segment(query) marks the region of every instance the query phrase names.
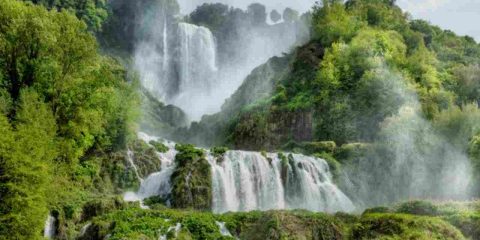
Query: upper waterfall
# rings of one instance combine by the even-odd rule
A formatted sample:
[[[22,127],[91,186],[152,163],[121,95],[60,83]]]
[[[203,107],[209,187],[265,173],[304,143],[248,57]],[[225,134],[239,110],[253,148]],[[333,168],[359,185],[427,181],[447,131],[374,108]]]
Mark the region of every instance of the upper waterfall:
[[[211,96],[211,91],[216,83],[216,74],[217,70],[216,61],[216,49],[214,37],[211,31],[207,28],[186,23],[178,23],[178,54],[176,57],[177,69],[179,69],[178,88],[177,94],[170,99],[171,103],[185,110],[193,120],[198,120],[205,112],[205,108],[208,108],[208,100]]]
[[[163,15],[156,25],[150,27],[159,29],[152,30],[145,38],[140,40],[137,46],[135,57],[135,64],[140,74],[142,86],[161,101],[169,104],[173,104],[183,109],[189,116],[193,120],[198,120],[206,112],[209,107],[208,100],[211,96],[211,90],[215,84],[217,79],[216,52],[215,40],[211,31],[207,28],[183,22],[177,23],[171,22],[167,15]]]

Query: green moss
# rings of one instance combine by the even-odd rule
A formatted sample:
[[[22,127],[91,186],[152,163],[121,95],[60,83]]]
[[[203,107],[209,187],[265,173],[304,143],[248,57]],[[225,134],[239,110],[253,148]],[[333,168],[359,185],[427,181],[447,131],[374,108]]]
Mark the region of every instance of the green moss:
[[[213,156],[217,159],[217,162],[223,162],[224,158],[224,156],[229,149],[226,147],[213,147],[210,151]]]
[[[95,199],[88,202],[84,205],[82,211],[81,220],[85,222],[93,218],[93,217],[100,216],[113,211],[116,210],[124,208],[126,206],[122,198],[120,197],[104,197],[96,199]]]
[[[133,159],[139,173],[140,177],[144,178],[148,177],[151,173],[157,172],[161,170],[161,161],[157,155],[157,151],[161,152],[166,149],[168,152],[168,148],[161,143],[157,142],[151,142],[152,147],[145,142],[139,139],[136,139],[129,144],[129,148],[133,153]]]
[[[439,218],[425,217],[421,217],[409,215],[395,214],[368,214],[363,216],[359,223],[355,224],[352,230],[351,237],[353,239],[426,239],[446,239],[459,240],[464,239],[463,235],[453,226]]]
[[[443,217],[443,219],[459,229],[464,235],[464,236],[475,240],[480,239],[480,214],[477,212],[472,212],[470,213],[461,213]]]
[[[380,213],[391,213],[393,212],[390,208],[381,206],[380,207],[376,207],[367,209],[363,212],[364,216],[365,214]]]
[[[152,196],[154,197],[150,197],[143,200],[144,205],[148,206],[151,208],[159,209],[166,208],[165,206],[167,202],[167,199],[163,198],[160,196]]]
[[[371,145],[364,143],[351,143],[349,144],[345,144],[340,147],[336,149],[335,154],[334,153],[335,158],[342,162],[349,161],[355,159],[360,158],[366,155],[371,149]]]
[[[424,201],[412,201],[404,203],[403,203],[398,206],[395,212],[417,215],[431,216],[435,216],[439,215],[439,210],[437,206],[430,202]]]
[[[153,140],[148,143],[153,146],[156,150],[157,151],[161,153],[165,153],[170,149],[167,146],[160,142],[157,141],[153,141]]]
[[[333,154],[335,151],[337,147],[335,142],[331,141],[324,141],[320,142],[306,142],[301,144],[305,150],[307,154],[319,153],[323,153],[324,152],[329,154]]]

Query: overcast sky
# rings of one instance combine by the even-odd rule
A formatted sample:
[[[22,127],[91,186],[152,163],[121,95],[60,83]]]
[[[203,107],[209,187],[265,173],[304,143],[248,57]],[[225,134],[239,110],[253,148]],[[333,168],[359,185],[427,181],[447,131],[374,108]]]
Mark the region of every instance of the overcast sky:
[[[446,29],[450,29],[460,35],[469,35],[476,38],[477,41],[480,41],[480,0],[397,0],[397,4],[407,11],[411,13],[414,18],[419,18],[427,20],[434,24]],[[197,6],[206,2],[221,2],[233,6],[245,9],[250,4],[254,2],[259,2],[267,6],[268,10],[275,9],[282,11],[287,7],[291,7],[299,11],[304,12],[310,9],[314,4],[316,0],[178,0],[181,6],[183,13],[191,12]]]

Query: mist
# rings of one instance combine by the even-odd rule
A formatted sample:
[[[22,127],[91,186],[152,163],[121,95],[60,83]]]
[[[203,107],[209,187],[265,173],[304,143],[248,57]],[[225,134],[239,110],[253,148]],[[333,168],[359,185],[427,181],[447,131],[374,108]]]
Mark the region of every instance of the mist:
[[[198,6],[204,3],[221,3],[225,4],[242,9],[246,9],[249,4],[256,3],[260,3],[266,6],[268,10],[273,10],[282,11],[288,7],[292,8],[302,13],[310,10],[315,4],[316,0],[178,0],[181,7],[181,12],[185,14],[190,12],[194,10],[196,6]]]
[[[345,166],[344,170],[342,187],[355,202],[359,209],[375,206],[384,205],[415,199],[430,199],[438,201],[461,200],[468,199],[471,195],[472,168],[467,152],[453,145],[448,137],[440,133],[423,115],[420,102],[414,90],[403,77],[400,73],[390,71],[386,66],[374,70],[376,77],[388,87],[389,91],[384,91],[389,99],[395,99],[402,103],[397,113],[385,119],[380,126],[380,131],[375,141],[368,146],[364,146],[363,153],[356,157]],[[381,108],[390,108],[392,104],[385,104]]]
[[[220,29],[212,29],[199,25],[178,15],[167,1],[160,2],[144,9],[138,22],[141,30],[137,34],[137,39],[135,49],[135,65],[141,79],[142,85],[149,93],[165,104],[172,104],[182,109],[187,115],[191,121],[199,121],[202,116],[219,112],[226,99],[232,95],[254,68],[266,62],[269,58],[282,55],[291,51],[294,46],[299,45],[308,40],[308,26],[299,19],[295,22],[282,22],[277,24],[259,23],[254,23],[247,19],[249,13],[236,9],[228,9],[227,25]],[[182,13],[196,8],[198,3],[193,2],[188,3],[184,2],[180,4]]]

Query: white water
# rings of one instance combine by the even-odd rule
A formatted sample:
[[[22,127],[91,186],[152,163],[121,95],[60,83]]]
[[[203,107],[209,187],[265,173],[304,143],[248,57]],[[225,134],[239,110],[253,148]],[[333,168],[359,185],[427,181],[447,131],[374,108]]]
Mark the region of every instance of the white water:
[[[335,185],[332,180],[328,165],[324,160],[292,153],[292,160],[285,169],[282,178],[282,161],[277,154],[268,153],[267,158],[256,152],[228,151],[224,157],[224,161],[218,165],[210,156],[213,172],[213,211],[220,213],[234,211],[268,210],[275,209],[305,209],[313,211],[330,212],[344,211],[349,212],[355,210],[352,202]],[[271,158],[271,163],[266,159]]]
[[[212,97],[211,92],[216,83],[217,79],[216,74],[217,70],[216,61],[216,49],[214,37],[209,29],[186,23],[178,23],[178,50],[179,54],[176,56],[178,63],[179,75],[178,90],[178,94],[171,99],[171,103],[189,112],[187,112],[192,119],[199,120],[209,106],[207,102]]]
[[[124,200],[131,202],[137,201],[141,201],[146,198],[154,196],[161,196],[166,198],[171,191],[170,178],[175,168],[174,163],[175,156],[177,153],[174,142],[167,141],[154,137],[148,135],[144,133],[140,132],[137,137],[148,144],[151,141],[160,141],[170,149],[165,153],[157,152],[158,157],[161,161],[161,171],[152,174],[142,181],[140,188],[136,193],[132,192],[128,192],[124,194]],[[142,204],[143,209],[147,207]]]
[[[167,233],[167,234],[172,231],[174,231],[174,236],[177,237],[179,232],[180,232],[181,228],[181,225],[182,224],[178,223],[174,226],[172,226],[168,228]],[[159,238],[159,240],[167,240],[167,235],[165,234],[166,235],[161,235]]]
[[[131,150],[128,150],[127,153],[127,159],[131,166],[134,170],[135,174],[137,178],[140,182],[143,182],[143,180],[140,175],[138,171],[138,169],[134,162],[134,158],[133,153]]]
[[[55,219],[53,216],[49,214],[45,222],[44,233],[44,237],[48,239],[53,239],[55,236]]]
[[[88,229],[92,224],[93,223],[89,222],[87,224],[82,227],[79,233],[79,237],[81,237],[85,235]]]
[[[214,36],[208,28],[186,23],[173,23],[163,9],[159,9],[160,15],[153,19],[148,18],[141,23],[147,26],[148,34],[142,35],[136,45],[135,58],[135,65],[140,75],[140,79],[143,87],[159,100],[168,104],[172,104],[184,109],[190,118],[197,120],[206,112],[211,111],[208,103],[212,96],[210,91],[217,81],[216,50]]]
[[[208,153],[207,158],[212,168],[212,193],[213,197],[212,210],[217,213],[232,211],[268,210],[273,209],[304,209],[313,211],[330,212],[344,211],[349,212],[354,211],[355,207],[348,197],[333,183],[328,164],[322,159],[296,154],[291,154],[291,160],[286,167],[282,167],[282,162],[278,154],[268,153],[266,157],[257,152],[235,151],[227,151],[222,162],[218,163],[212,155]],[[164,142],[171,149],[165,154],[159,153],[162,160],[162,168],[160,172],[154,173],[143,181],[138,193],[127,193],[124,198],[128,201],[137,201],[153,196],[168,197],[171,191],[170,179],[175,169],[174,160],[176,153],[173,142]],[[153,139],[159,140],[142,133],[138,135],[147,142]]]
[[[232,237],[232,235],[228,229],[226,228],[225,223],[226,222],[220,222],[216,221],[216,224],[219,228],[221,235],[224,236]]]

